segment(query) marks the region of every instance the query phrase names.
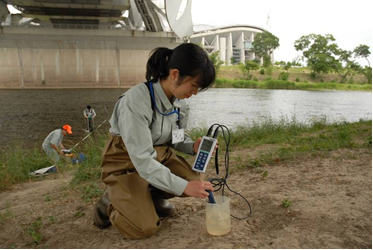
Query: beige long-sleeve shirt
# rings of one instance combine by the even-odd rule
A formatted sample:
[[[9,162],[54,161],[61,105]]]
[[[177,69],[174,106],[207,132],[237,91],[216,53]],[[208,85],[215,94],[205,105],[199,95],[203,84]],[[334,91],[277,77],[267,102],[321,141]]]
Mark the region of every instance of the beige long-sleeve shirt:
[[[150,94],[146,85],[142,83],[133,87],[123,94],[122,98],[117,101],[110,122],[111,126],[110,133],[122,137],[127,149],[132,162],[141,177],[148,181],[152,185],[164,191],[180,195],[184,192],[187,181],[171,173],[169,169],[156,160],[156,152],[153,147],[157,145],[168,145],[184,153],[194,155],[193,150],[194,141],[185,133],[184,141],[176,144],[171,144],[172,136],[172,131],[176,126],[177,114],[173,114],[168,116],[161,115],[156,109],[152,109]],[[186,100],[175,99],[172,104],[167,97],[159,83],[154,83],[153,86],[156,105],[160,112],[167,114],[175,110],[175,108],[180,108],[180,124],[182,128],[186,129],[189,115],[189,107]]]

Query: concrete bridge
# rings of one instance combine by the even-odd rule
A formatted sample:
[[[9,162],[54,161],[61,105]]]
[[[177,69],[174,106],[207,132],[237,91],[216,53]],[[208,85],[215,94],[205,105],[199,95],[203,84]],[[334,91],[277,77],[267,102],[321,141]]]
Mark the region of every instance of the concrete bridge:
[[[63,0],[59,1],[37,0],[24,1],[18,0],[0,0],[0,72],[0,88],[81,88],[92,87],[109,88],[128,87],[145,80],[145,67],[150,51],[157,47],[167,47],[172,48],[177,45],[177,37],[170,27],[166,17],[163,1],[137,0]],[[19,14],[10,14],[5,4],[11,4],[23,12]]]
[[[164,47],[173,48],[180,43],[189,41],[201,44],[210,53],[220,51],[220,57],[226,64],[230,64],[231,57],[235,57],[237,62],[254,59],[255,55],[249,52],[255,33],[262,32],[262,28],[243,26],[234,28],[213,30],[206,32],[198,32],[194,34],[191,16],[191,8],[192,0],[60,0],[0,0],[0,88],[26,89],[31,88],[118,88],[129,87],[145,80],[145,67],[150,51],[157,47]],[[21,12],[17,14],[9,13],[7,4],[13,6]]]

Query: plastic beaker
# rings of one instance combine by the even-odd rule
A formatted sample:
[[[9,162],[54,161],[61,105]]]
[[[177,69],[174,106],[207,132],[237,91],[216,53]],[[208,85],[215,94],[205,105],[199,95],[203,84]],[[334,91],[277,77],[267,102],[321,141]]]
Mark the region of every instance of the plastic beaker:
[[[206,220],[207,232],[212,235],[218,236],[220,235],[224,235],[230,232],[231,230],[230,204],[230,198],[224,196],[214,195],[216,203],[206,203]]]

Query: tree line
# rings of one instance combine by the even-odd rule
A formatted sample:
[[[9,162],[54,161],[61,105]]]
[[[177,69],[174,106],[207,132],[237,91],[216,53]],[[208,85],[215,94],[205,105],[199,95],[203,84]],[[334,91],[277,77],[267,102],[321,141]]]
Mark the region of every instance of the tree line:
[[[302,51],[302,56],[297,58],[291,62],[276,62],[275,64],[283,67],[284,71],[279,74],[279,79],[287,80],[289,75],[289,69],[293,66],[301,66],[301,62],[306,62],[307,66],[311,69],[310,77],[315,78],[322,74],[337,73],[341,78],[341,83],[347,82],[348,77],[352,77],[356,74],[361,74],[365,76],[370,85],[372,82],[372,70],[368,58],[371,53],[368,46],[363,44],[356,47],[353,51],[343,50],[335,43],[336,39],[330,34],[325,35],[309,34],[302,37],[295,41],[294,45],[295,51]],[[255,59],[247,61],[239,65],[246,79],[251,79],[252,75],[249,73],[254,70],[259,70],[261,65],[264,70],[270,73],[273,65],[271,60],[273,52],[280,46],[279,38],[267,31],[256,34],[250,52],[255,53]],[[217,71],[223,63],[218,58],[218,52],[214,52],[210,58],[214,61]],[[368,61],[368,66],[363,67],[355,60],[358,58],[364,58]],[[234,58],[232,62],[234,64]]]

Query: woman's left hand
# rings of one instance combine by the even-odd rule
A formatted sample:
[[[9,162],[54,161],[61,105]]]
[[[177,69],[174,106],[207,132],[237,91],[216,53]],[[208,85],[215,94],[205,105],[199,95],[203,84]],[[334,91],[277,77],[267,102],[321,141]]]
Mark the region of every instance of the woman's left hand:
[[[201,137],[199,138],[194,142],[193,148],[193,152],[195,155],[198,151],[202,138]]]

